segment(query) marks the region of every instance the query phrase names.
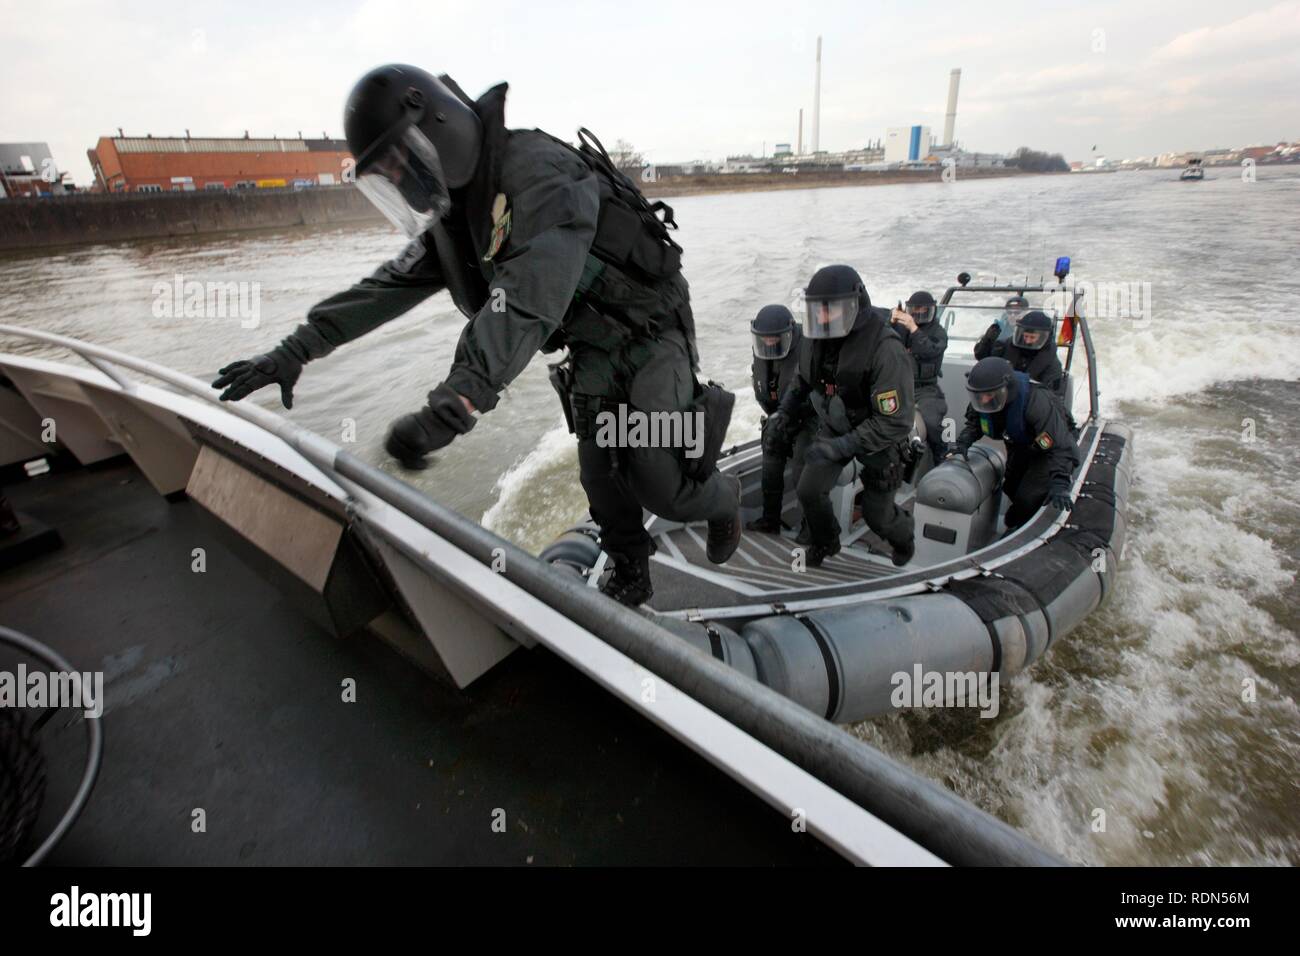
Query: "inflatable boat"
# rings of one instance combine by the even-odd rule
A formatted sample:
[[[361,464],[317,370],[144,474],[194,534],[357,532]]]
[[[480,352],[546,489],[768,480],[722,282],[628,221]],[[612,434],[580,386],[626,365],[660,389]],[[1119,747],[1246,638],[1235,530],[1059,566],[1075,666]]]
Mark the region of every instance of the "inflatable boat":
[[[1054,319],[1054,344],[1066,373],[1057,395],[1075,420],[1082,463],[1074,474],[1070,512],[1045,508],[1009,535],[1002,520],[1007,504],[1000,490],[1006,458],[1002,442],[985,439],[971,449],[969,461],[924,462],[897,494],[897,503],[915,516],[916,554],[902,569],[891,563],[889,547],[865,527],[853,505],[861,486],[856,461],[847,464],[831,497],[842,530],[842,551],[818,568],[806,568],[796,536],[800,510],[787,474],[784,520],[790,529],[781,535],[746,533],[737,552],[725,566],[710,565],[705,556],[705,527],[646,517],[656,547],[653,569],[656,591],[646,611],[694,646],[833,722],[850,723],[918,704],[918,683],[945,689],[942,699],[927,697],[927,706],[988,706],[986,691],[1032,664],[1107,600],[1113,590],[1124,546],[1126,505],[1133,472],[1132,431],[1101,416],[1096,362],[1081,290],[1065,284],[1069,260],[1061,260],[1056,283],[972,284],[966,272],[943,295],[937,316],[950,335],[940,383],[947,402],[947,418],[961,423],[966,407],[965,375],[974,363],[972,345],[999,316],[1008,295],[1023,295]],[[542,553],[544,559],[570,569],[594,588],[607,568],[593,523],[571,529]],[[761,449],[756,439],[726,450],[719,468],[742,481],[745,521],[761,512]],[[918,413],[915,436],[925,437]]]

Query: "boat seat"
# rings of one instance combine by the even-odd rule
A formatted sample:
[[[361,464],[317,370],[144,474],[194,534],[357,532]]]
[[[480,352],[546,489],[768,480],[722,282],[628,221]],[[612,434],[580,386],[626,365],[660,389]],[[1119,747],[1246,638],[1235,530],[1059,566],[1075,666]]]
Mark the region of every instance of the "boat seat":
[[[996,537],[1000,498],[1000,488],[1005,469],[1005,453],[1000,444],[985,439],[970,448],[968,461],[956,457],[947,460],[925,474],[918,484],[914,512],[916,531],[916,562],[923,565],[934,564],[960,557],[985,546]]]

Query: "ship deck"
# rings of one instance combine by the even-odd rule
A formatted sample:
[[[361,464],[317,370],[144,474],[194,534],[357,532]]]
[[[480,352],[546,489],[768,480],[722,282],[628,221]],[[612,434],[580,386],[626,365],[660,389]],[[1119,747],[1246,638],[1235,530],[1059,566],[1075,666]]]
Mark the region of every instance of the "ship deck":
[[[90,468],[61,468],[35,479],[7,482],[5,492],[17,508],[60,531],[63,548],[0,573],[0,621],[52,646],[79,669],[104,671],[106,757],[84,815],[46,861],[55,865],[410,864],[826,864],[841,859],[810,835],[793,834],[787,819],[544,649],[519,650],[463,693],[436,682],[366,635],[341,642],[321,631],[211,536],[192,502],[161,499],[125,457]],[[71,797],[85,757],[80,714],[57,713],[40,735],[51,779],[37,834],[47,834]],[[0,646],[0,666],[12,671],[20,658]],[[206,571],[192,571],[192,550],[206,551]],[[356,703],[342,702],[342,683],[355,680]],[[191,831],[196,808],[206,815],[206,833]],[[506,832],[493,831],[502,810]]]

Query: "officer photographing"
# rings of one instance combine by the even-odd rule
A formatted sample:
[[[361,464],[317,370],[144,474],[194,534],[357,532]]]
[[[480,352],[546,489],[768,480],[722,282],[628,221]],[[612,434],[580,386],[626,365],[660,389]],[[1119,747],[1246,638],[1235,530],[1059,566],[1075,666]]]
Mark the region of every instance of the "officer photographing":
[[[753,353],[752,378],[755,399],[768,417],[764,420],[762,434],[762,514],[746,526],[748,530],[766,533],[779,533],[783,527],[781,517],[786,463],[791,457],[800,421],[791,422],[775,417],[782,395],[793,385],[798,373],[798,357],[802,335],[791,311],[783,305],[773,304],[761,308],[750,326]]]
[[[1054,391],[1058,390],[1065,374],[1054,347],[1049,347],[1053,340],[1054,327],[1051,318],[1040,310],[1027,310],[1016,315],[1010,338],[1000,339],[994,334],[997,325],[992,326],[975,346],[974,353],[978,360],[992,356],[1007,359],[1016,371],[1028,374],[1030,378]]]
[[[984,435],[1006,442],[1007,462],[1002,489],[1011,501],[1005,517],[1008,532],[1025,523],[1045,503],[1063,512],[1072,509],[1071,489],[1073,472],[1080,460],[1077,445],[1060,402],[1046,387],[1032,381],[1027,373],[1015,370],[1005,358],[987,357],[976,363],[966,380],[971,400],[965,416],[965,427],[958,437],[953,453],[966,459],[969,448]]]
[[[916,409],[920,412],[926,431],[926,441],[932,453],[932,463],[937,464],[943,460],[948,450],[948,443],[943,437],[943,424],[947,409],[946,400],[938,383],[941,376],[943,359],[948,343],[947,331],[936,321],[937,305],[932,293],[922,290],[913,293],[907,301],[905,309],[895,309],[891,318],[895,331],[900,335],[914,363],[914,393]]]
[[[816,271],[805,290],[804,338],[800,348],[798,374],[794,384],[782,397],[776,417],[783,427],[795,420],[804,401],[810,402],[819,422],[816,430],[802,433],[794,453],[805,461],[796,489],[812,539],[805,559],[808,566],[817,567],[840,550],[840,530],[828,497],[846,463],[855,457],[862,465],[862,516],[870,528],[892,545],[894,565],[904,566],[914,552],[912,517],[894,504],[894,492],[902,482],[914,412],[912,359],[889,323],[889,311],[873,307],[859,274],[847,265],[831,265]]]
[[[305,323],[267,354],[227,365],[213,385],[233,401],[275,383],[287,408],[303,365],[392,320],[445,287],[466,319],[449,373],[420,410],[393,421],[384,447],[407,468],[424,467],[428,455],[475,427],[475,413],[493,410],[501,392],[539,352],[568,347],[568,358],[556,373],[570,426],[577,433],[580,478],[615,569],[601,590],[625,604],[636,605],[650,598],[650,539],[643,526],[643,508],[674,521],[708,520],[708,558],[721,564],[733,554],[740,539],[739,481],[689,464],[680,448],[605,448],[596,441],[595,415],[622,404],[646,413],[686,411],[696,399],[698,358],[688,286],[680,267],[680,248],[669,236],[671,209],[649,204],[585,129],[579,150],[539,130],[507,130],[504,121],[506,83],[472,101],[451,79],[405,65],[388,65],[365,74],[349,95],[343,120],[361,191],[411,239],[405,251],[350,288],[312,307]]]

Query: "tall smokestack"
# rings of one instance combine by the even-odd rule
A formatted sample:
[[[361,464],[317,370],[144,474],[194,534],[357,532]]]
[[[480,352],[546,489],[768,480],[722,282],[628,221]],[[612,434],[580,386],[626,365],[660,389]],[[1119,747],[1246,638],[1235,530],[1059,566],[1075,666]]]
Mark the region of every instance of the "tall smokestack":
[[[816,65],[813,110],[811,132],[811,150],[815,155],[819,150],[820,99],[822,47],[822,37],[818,35],[816,47]]]
[[[951,147],[953,143],[959,84],[961,73],[960,68],[951,70],[944,133],[944,144]]]
[[[803,107],[798,110],[798,124],[797,147],[796,155],[803,155]]]

